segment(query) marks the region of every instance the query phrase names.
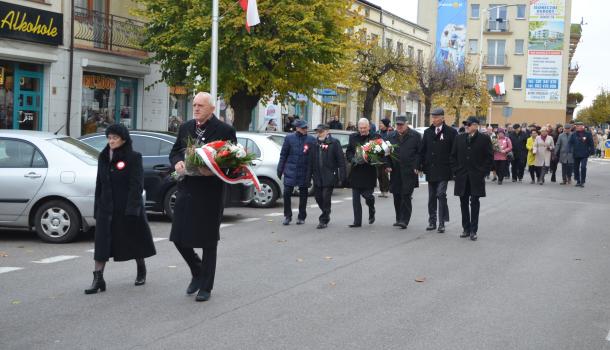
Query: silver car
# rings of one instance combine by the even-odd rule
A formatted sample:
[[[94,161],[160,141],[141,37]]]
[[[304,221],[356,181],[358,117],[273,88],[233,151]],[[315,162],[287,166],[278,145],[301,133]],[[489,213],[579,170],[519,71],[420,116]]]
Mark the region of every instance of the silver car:
[[[250,153],[256,154],[257,158],[254,162],[253,169],[259,180],[261,185],[261,191],[255,191],[254,198],[250,205],[261,208],[267,208],[275,206],[278,199],[283,194],[283,183],[277,176],[277,167],[280,156],[281,146],[273,140],[271,135],[259,133],[247,132],[237,132],[237,141]]]
[[[43,132],[19,130],[0,130],[0,226],[7,227],[34,229],[43,241],[55,243],[64,243],[74,240],[81,231],[86,231],[96,224],[93,217],[98,151],[83,143],[70,137]]]

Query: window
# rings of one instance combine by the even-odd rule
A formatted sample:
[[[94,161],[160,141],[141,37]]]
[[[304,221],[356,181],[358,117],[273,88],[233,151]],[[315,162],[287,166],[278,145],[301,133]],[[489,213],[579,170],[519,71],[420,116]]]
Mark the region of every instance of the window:
[[[478,40],[476,39],[470,39],[469,42],[469,53],[474,54],[476,54],[478,51]]]
[[[245,151],[248,153],[254,153],[258,159],[259,158],[263,155],[262,154],[259,148],[253,140],[245,138],[237,138],[237,142],[244,147]]]
[[[526,13],[526,5],[518,5],[517,8],[517,19],[525,19]]]
[[[414,58],[414,47],[412,46],[408,46],[408,57],[412,59]]]
[[[32,144],[18,140],[8,140],[0,140],[0,168],[46,168],[46,162],[44,158],[36,148]]]
[[[506,52],[505,48],[506,42],[505,40],[488,40],[488,55],[486,61],[487,65],[494,66],[504,66],[506,63],[506,55],[505,57]]]
[[[404,52],[404,48],[403,43],[399,42],[397,42],[397,51],[401,56]]]
[[[513,89],[522,89],[522,75],[514,75],[513,78]]]
[[[370,17],[370,10],[369,8],[365,8],[365,17],[368,18]]]
[[[488,14],[489,14],[488,21],[488,31],[500,32],[504,32],[508,30],[508,24],[507,9],[506,5],[494,4],[490,4]]]
[[[515,54],[518,55],[523,55],[524,53],[524,40],[522,39],[516,39],[515,42]]]
[[[99,155],[99,151],[88,145],[78,140],[68,137],[63,137],[65,138],[52,139],[48,141],[54,144],[75,157],[89,165],[97,165]]]
[[[494,96],[494,100],[500,100],[503,98],[499,96],[495,96],[495,91],[493,91],[495,88],[495,84],[503,82],[503,75],[487,75],[487,87],[488,91],[492,92],[491,95]]]
[[[173,144],[169,142],[165,141],[161,141],[159,154],[163,156],[168,155],[169,155],[173,147]]]
[[[101,136],[95,136],[90,138],[82,139],[83,142],[89,145],[99,151],[101,151],[105,148],[108,143],[107,138],[103,135],[99,135]]]
[[[418,51],[417,49],[417,59],[418,63],[422,63],[423,61],[423,50],[419,49]]]
[[[161,141],[158,139],[146,136],[134,135],[131,136],[133,143],[133,149],[138,152],[142,154],[142,156],[160,156]]]
[[[386,47],[388,50],[392,50],[393,48],[393,43],[392,39],[386,39]]]
[[[480,5],[478,4],[471,4],[471,18],[478,19],[480,16]]]

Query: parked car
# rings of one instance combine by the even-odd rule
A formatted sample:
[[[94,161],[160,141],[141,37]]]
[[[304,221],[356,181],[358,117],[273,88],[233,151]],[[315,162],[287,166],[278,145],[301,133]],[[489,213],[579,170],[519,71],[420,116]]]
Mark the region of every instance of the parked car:
[[[0,226],[7,227],[34,229],[39,237],[44,241],[54,243],[65,243],[74,240],[81,231],[87,231],[96,224],[93,217],[98,151],[91,147],[75,139],[66,136],[43,132],[19,130],[0,130]]]
[[[169,161],[169,154],[175,142],[176,135],[172,133],[134,130],[130,132],[133,143],[133,149],[142,154],[144,171],[144,188],[146,192],[145,207],[151,211],[162,212],[171,219],[173,214],[177,190],[177,183],[171,176],[173,170]],[[254,186],[240,184],[232,185],[227,184],[224,197],[225,207],[240,206],[248,205],[254,197]],[[81,136],[80,140],[100,151],[107,145],[107,139],[103,132]]]
[[[264,133],[248,132],[237,132],[237,140],[249,153],[255,153],[258,159],[255,160],[252,167],[260,182],[261,186],[261,191],[255,190],[254,197],[251,203],[252,206],[260,208],[267,208],[275,206],[277,201],[281,196],[283,192],[283,183],[277,176],[277,167],[280,155],[281,145],[274,139],[274,135]]]

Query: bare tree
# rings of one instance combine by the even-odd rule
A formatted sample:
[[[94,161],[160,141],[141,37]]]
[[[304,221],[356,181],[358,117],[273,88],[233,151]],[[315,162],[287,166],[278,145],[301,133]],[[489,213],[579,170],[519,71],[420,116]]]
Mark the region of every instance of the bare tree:
[[[432,56],[426,60],[416,62],[415,69],[412,73],[416,81],[418,93],[423,96],[425,109],[424,114],[424,125],[430,125],[430,114],[433,102],[436,97],[451,90],[454,87],[456,80],[455,68],[451,65],[437,62],[435,58]]]

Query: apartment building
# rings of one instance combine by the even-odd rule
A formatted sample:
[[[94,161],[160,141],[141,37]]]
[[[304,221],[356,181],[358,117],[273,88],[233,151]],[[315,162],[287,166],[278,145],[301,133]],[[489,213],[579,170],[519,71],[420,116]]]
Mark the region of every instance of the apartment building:
[[[438,60],[451,60],[455,63],[466,62],[480,69],[492,97],[492,106],[485,116],[486,122],[496,124],[532,122],[540,124],[565,122],[568,87],[569,53],[570,45],[565,39],[570,37],[571,0],[505,0],[501,2],[494,0],[419,0],[418,23],[430,29],[430,37]],[[496,93],[496,86],[501,87],[500,94]]]

